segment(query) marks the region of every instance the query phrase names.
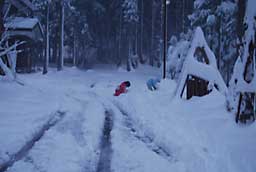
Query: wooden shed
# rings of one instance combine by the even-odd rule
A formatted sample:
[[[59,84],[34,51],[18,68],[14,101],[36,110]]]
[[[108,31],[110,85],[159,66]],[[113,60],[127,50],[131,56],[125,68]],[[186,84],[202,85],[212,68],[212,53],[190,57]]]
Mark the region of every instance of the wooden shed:
[[[11,42],[20,41],[24,41],[25,43],[21,46],[19,48],[22,52],[18,54],[17,61],[17,72],[30,72],[34,69],[38,55],[41,53],[36,51],[40,50],[40,46],[43,46],[43,31],[39,21],[37,18],[19,17],[15,17],[5,23],[5,28],[6,28],[10,43]]]
[[[4,26],[6,33],[8,37],[8,42],[11,44],[17,41],[22,41],[26,42],[23,45],[19,46],[19,50],[21,50],[17,57],[17,66],[16,68],[17,72],[32,72],[36,64],[37,60],[43,53],[38,51],[44,51],[39,47],[43,47],[43,43],[44,37],[42,28],[39,20],[32,16],[37,9],[30,0],[5,0],[3,7],[3,16]]]

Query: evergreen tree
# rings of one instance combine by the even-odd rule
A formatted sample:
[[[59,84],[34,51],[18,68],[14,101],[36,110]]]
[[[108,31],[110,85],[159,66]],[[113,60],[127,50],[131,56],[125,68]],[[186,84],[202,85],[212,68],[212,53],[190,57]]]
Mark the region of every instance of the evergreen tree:
[[[227,84],[230,79],[230,75],[232,72],[234,63],[236,58],[236,48],[234,48],[237,39],[236,24],[237,21],[235,16],[237,15],[237,2],[233,0],[216,0],[218,1],[210,0],[196,0],[194,3],[194,11],[189,17],[192,27],[201,26],[206,36],[207,41],[217,58],[217,63],[221,73]]]
[[[127,66],[127,70],[129,71],[131,70],[131,66],[133,62],[139,60],[137,59],[133,59],[138,57],[135,56],[138,56],[134,53],[135,45],[135,39],[134,35],[136,27],[136,23],[137,24],[139,20],[138,11],[138,4],[137,0],[124,0],[123,5],[122,3],[123,10],[123,14],[124,22],[126,26],[126,30],[128,43],[128,49]],[[132,65],[135,67],[136,67],[136,65]]]

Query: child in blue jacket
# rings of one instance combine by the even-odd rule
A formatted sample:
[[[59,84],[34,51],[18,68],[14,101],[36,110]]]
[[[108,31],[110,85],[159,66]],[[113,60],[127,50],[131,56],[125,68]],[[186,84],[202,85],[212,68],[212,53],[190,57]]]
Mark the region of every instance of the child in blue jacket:
[[[156,78],[154,79],[152,78],[148,80],[146,84],[147,84],[148,89],[152,91],[156,90],[158,87],[157,86],[159,82],[160,84],[160,79]]]

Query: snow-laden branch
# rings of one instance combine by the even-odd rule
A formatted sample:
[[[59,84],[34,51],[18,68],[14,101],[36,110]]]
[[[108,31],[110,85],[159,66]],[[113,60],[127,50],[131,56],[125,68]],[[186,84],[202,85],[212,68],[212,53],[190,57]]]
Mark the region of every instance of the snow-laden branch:
[[[19,45],[26,43],[24,41],[22,42],[18,42],[17,44],[17,42],[11,46],[5,49],[4,51],[0,52],[0,57],[4,56],[5,55],[9,52],[16,49]]]
[[[17,53],[20,52],[15,49],[20,45],[24,43],[25,42],[15,42],[15,44],[11,45],[11,46],[4,49],[4,51],[0,52],[0,66],[8,79],[10,80],[14,80],[16,77],[16,65]],[[7,64],[4,63],[2,59],[2,56],[5,56],[6,54],[7,58],[7,59],[9,63],[10,67],[9,69],[7,65]]]

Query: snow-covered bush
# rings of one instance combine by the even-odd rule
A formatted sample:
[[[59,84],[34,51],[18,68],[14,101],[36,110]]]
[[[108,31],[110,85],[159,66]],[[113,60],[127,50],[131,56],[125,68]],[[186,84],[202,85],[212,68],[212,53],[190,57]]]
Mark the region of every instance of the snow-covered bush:
[[[187,34],[181,34],[180,37],[179,41],[178,41],[176,36],[172,36],[170,40],[170,45],[168,49],[167,65],[168,71],[169,76],[170,74],[171,79],[175,79],[176,80],[179,78],[183,64],[189,48],[190,43],[188,39],[191,37],[187,35],[191,34],[190,33],[190,32]]]

